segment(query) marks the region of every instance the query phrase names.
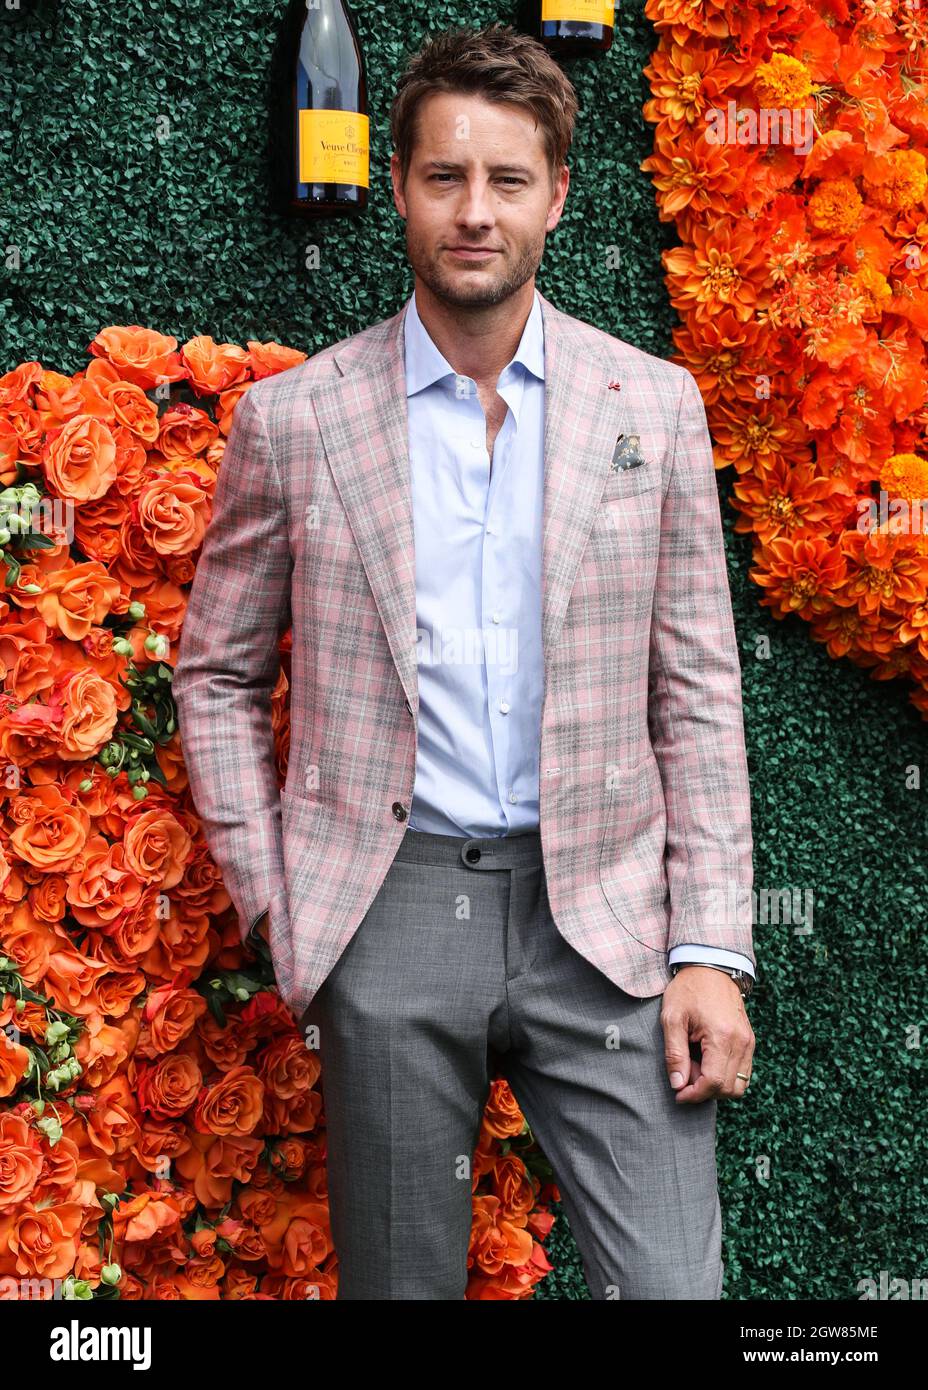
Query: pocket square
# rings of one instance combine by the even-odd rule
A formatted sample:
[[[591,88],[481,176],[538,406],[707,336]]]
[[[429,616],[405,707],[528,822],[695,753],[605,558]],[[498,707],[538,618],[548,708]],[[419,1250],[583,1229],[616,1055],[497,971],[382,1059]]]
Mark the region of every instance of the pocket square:
[[[617,437],[611,462],[611,469],[618,471],[624,471],[631,468],[642,466],[648,462],[639,452],[640,436],[636,435],[626,436],[621,434]]]

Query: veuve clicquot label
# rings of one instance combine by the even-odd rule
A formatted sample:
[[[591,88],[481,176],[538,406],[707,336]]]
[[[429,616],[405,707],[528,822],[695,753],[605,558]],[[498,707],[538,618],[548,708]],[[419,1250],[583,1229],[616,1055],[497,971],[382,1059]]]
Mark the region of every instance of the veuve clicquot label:
[[[365,114],[338,109],[301,109],[299,113],[298,152],[298,176],[301,183],[352,185],[367,188],[369,184],[369,117]]]
[[[614,24],[614,4],[603,0],[542,0],[541,11],[542,22],[570,22],[597,23],[611,28]]]

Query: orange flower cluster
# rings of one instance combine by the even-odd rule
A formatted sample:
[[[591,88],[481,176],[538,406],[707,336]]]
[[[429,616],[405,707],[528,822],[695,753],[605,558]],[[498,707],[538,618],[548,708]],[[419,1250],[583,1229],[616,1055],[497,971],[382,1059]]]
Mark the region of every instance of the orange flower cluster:
[[[306,355],[272,343],[218,344],[205,335],[185,342],[137,326],[107,328],[93,340],[88,368],[68,378],[31,360],[0,378],[0,605],[0,808],[0,1298],[332,1299],[338,1272],[328,1218],[320,1064],[276,992],[266,943],[246,947],[190,797],[170,691],[171,669],[235,405],[252,382],[297,365]],[[474,1164],[469,1298],[526,1299],[550,1268],[541,1245],[553,1222],[547,1206],[559,1196],[505,1081],[495,1082]],[[288,752],[289,632],[274,701],[274,730],[281,779]]]
[[[646,12],[661,34],[646,73],[652,94],[643,114],[656,127],[654,153],[640,166],[652,175],[662,222],[674,220],[681,244],[662,255],[671,301],[680,313],[675,356],[698,379],[718,467],[734,466],[735,530],[753,535],[752,579],[764,590],[761,601],[778,619],[797,613],[833,657],[847,657],[879,679],[904,678],[911,702],[928,719],[928,379],[924,344],[928,327],[928,10],[918,6],[774,3],[745,7],[724,1],[648,0]]]

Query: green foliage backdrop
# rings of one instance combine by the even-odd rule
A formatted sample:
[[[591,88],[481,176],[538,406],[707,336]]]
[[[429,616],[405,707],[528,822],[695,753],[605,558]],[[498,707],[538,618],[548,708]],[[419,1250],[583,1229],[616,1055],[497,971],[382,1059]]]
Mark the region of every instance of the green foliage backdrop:
[[[828,657],[798,620],[780,624],[758,606],[759,592],[748,579],[749,539],[732,535],[726,476],[720,486],[741,659],[754,805],[756,886],[815,899],[812,932],[758,924],[755,937],[761,975],[750,1010],[759,1044],[747,1101],[720,1107],[718,1161],[725,1229],[727,1299],[858,1298],[857,1280],[881,1273],[909,1280],[926,1275],[928,1184],[922,1104],[917,1103],[925,1020],[928,787],[906,788],[906,769],[926,766],[926,729],[900,690]],[[372,134],[371,200],[362,219],[306,226],[268,213],[264,118],[269,57],[285,0],[164,0],[160,3],[47,0],[45,24],[0,23],[0,60],[7,109],[0,133],[2,372],[31,357],[66,373],[84,366],[88,341],[105,325],[137,323],[184,338],[210,332],[218,341],[275,340],[311,352],[395,312],[412,290],[401,223],[390,198],[388,107],[405,56],[431,29],[517,18],[514,6],[356,2],[354,11],[367,62]],[[638,166],[650,150],[650,130],[639,113],[648,90],[641,71],[657,39],[639,0],[621,8],[612,52],[568,64],[581,104],[566,213],[549,242],[538,285],[557,306],[659,355],[670,355],[673,318],[664,290],[658,251],[674,241],[673,229],[658,222],[649,181]],[[557,1266],[537,1297],[579,1299],[588,1296],[563,1217],[548,1243]],[[319,245],[321,269],[305,269],[309,244]],[[619,269],[608,269],[607,249],[621,247]]]

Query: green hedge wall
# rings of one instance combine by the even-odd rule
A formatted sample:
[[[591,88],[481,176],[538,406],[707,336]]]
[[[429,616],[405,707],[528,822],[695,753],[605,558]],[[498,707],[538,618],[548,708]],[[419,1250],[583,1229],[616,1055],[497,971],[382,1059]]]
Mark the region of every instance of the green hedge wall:
[[[829,658],[798,619],[780,624],[758,605],[760,591],[748,579],[749,541],[731,530],[730,477],[719,480],[741,657],[754,808],[756,886],[814,894],[814,930],[798,936],[790,925],[757,926],[756,942],[761,978],[749,1008],[759,1045],[748,1101],[720,1106],[718,1161],[725,1227],[726,1299],[855,1299],[862,1277],[916,1278],[928,1274],[928,1185],[922,1105],[916,1103],[925,1020],[928,787],[906,789],[906,768],[926,765],[926,729],[900,688]],[[393,313],[412,290],[400,220],[390,198],[388,109],[397,74],[429,29],[516,19],[515,6],[356,2],[355,14],[366,57],[372,126],[371,200],[358,223],[296,224],[267,212],[264,109],[268,61],[285,0],[164,0],[160,3],[45,0],[45,24],[0,23],[0,57],[7,100],[0,147],[2,371],[29,357],[67,373],[84,366],[88,341],[105,325],[137,323],[185,338],[198,332],[233,341],[274,339],[310,352]],[[674,228],[659,223],[648,178],[638,170],[652,143],[640,106],[649,93],[641,71],[657,39],[640,0],[621,7],[611,52],[567,65],[581,102],[566,213],[549,242],[538,285],[556,305],[655,354],[669,355],[674,316],[666,301],[658,250],[675,242]],[[587,1298],[575,1249],[562,1214],[549,1243],[557,1269],[539,1288],[538,1298]],[[321,269],[303,268],[309,243],[320,246]],[[620,269],[607,269],[606,249],[622,248]]]

